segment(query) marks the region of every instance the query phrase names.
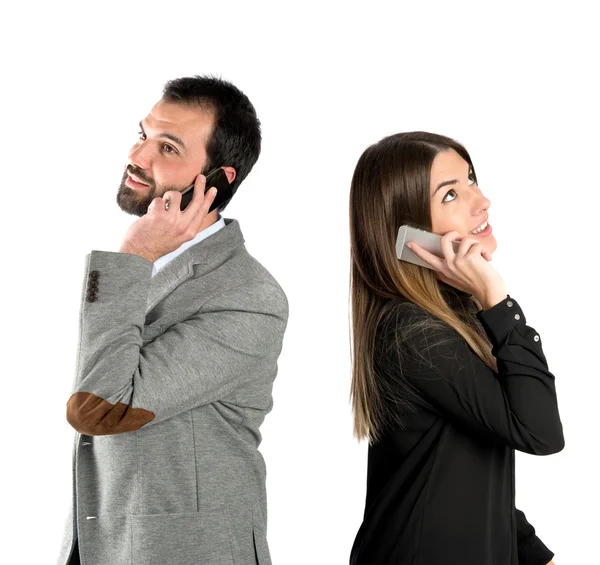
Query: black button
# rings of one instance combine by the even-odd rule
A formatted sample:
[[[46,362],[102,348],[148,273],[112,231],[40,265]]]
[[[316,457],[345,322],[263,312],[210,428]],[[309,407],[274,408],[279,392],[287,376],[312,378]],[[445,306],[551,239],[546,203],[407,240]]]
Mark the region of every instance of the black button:
[[[91,270],[89,274],[90,278],[97,279],[98,279],[99,275],[99,271],[95,270]]]
[[[98,282],[95,278],[88,283],[88,289],[98,290]]]

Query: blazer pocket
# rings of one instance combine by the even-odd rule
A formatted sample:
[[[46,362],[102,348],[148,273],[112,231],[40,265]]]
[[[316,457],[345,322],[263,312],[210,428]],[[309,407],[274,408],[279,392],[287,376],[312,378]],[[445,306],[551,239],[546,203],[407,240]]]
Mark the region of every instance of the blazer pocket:
[[[272,565],[270,554],[266,537],[266,532],[264,527],[262,517],[253,509],[253,538],[255,557],[257,565]]]
[[[198,512],[188,513],[146,515],[132,515],[132,565],[196,565],[200,564],[221,565],[236,565],[233,554],[233,548],[229,525],[223,507],[215,507]]]
[[[255,526],[253,529],[253,536],[255,556],[257,565],[272,565],[266,537],[263,532],[259,531],[261,530]]]

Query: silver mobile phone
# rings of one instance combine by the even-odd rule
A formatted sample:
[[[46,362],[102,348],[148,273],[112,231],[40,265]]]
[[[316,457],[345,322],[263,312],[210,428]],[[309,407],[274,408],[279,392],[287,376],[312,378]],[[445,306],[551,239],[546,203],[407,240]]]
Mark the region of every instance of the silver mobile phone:
[[[427,251],[441,258],[444,257],[440,241],[442,236],[430,232],[407,225],[404,225],[399,228],[396,244],[396,253],[398,259],[428,268],[434,270],[430,265],[425,262],[407,247],[406,243],[411,242],[415,242]],[[455,253],[459,249],[460,242],[456,240],[452,242]]]

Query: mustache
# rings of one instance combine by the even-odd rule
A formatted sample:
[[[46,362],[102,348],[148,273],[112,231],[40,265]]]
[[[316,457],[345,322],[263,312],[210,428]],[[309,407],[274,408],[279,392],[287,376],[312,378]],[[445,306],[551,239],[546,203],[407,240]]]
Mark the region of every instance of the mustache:
[[[154,186],[154,183],[152,179],[148,179],[144,174],[145,173],[141,172],[137,169],[128,165],[126,168],[126,172],[128,172],[133,175],[134,175],[152,187]]]

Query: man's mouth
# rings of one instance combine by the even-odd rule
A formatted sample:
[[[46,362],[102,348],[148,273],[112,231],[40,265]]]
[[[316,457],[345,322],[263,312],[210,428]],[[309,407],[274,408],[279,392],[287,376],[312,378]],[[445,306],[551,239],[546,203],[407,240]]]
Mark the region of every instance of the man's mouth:
[[[146,183],[142,181],[137,177],[128,172],[127,174],[127,178],[125,182],[125,184],[131,188],[136,189],[143,189],[148,187],[149,185]]]

